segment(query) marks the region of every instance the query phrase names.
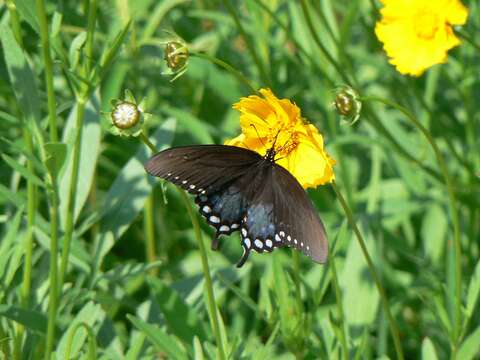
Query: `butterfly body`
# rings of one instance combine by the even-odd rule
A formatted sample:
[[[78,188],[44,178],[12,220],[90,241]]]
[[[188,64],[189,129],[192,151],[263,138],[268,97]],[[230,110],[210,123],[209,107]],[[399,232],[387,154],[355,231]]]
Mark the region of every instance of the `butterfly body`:
[[[290,173],[275,162],[275,152],[272,147],[264,157],[253,151],[233,146],[221,145],[198,145],[167,149],[153,156],[145,166],[148,173],[176,184],[195,196],[195,201],[199,207],[199,213],[217,230],[212,246],[213,250],[218,247],[218,239],[220,235],[227,235],[239,230],[244,253],[237,266],[242,266],[247,259],[251,250],[261,253],[270,252],[279,247],[289,246],[298,249],[315,261],[322,263],[326,261],[328,250],[325,229],[302,187]]]

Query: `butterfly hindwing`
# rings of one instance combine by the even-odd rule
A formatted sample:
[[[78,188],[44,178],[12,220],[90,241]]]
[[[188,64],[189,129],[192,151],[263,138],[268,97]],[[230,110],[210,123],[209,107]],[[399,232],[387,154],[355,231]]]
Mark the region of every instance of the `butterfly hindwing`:
[[[274,165],[263,169],[262,173],[256,175],[257,179],[260,175],[262,180],[253,182],[256,184],[255,195],[249,204],[241,225],[241,239],[244,253],[237,266],[242,266],[252,249],[258,252],[270,252],[279,247],[289,246],[301,251],[316,262],[325,263],[328,253],[328,248],[325,230],[323,225],[303,188],[291,174],[279,165]],[[259,182],[263,186],[258,186]]]

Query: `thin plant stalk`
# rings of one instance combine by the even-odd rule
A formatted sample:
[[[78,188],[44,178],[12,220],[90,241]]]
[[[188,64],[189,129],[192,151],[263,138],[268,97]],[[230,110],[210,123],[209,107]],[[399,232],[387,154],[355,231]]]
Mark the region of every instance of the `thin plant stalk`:
[[[455,337],[454,352],[458,344],[461,327],[461,318],[462,312],[461,307],[462,301],[461,284],[462,286],[461,249],[460,225],[453,182],[447,168],[446,163],[434,139],[429,131],[404,107],[389,100],[377,97],[370,96],[360,99],[364,101],[375,101],[394,108],[404,114],[407,118],[425,137],[431,146],[433,150],[442,174],[446,183],[449,200],[450,214],[451,212],[454,234],[455,262],[455,277],[456,281],[455,288],[456,295],[455,308],[454,333]]]
[[[215,298],[212,279],[210,273],[208,258],[206,248],[202,238],[199,223],[187,196],[183,190],[179,189],[179,193],[185,205],[192,224],[197,242],[199,247],[205,281],[205,285],[207,292],[207,297],[208,301],[207,305],[209,310],[210,319],[213,331],[215,335],[217,345],[218,355],[221,360],[227,360],[226,352],[223,346]],[[142,132],[139,136],[140,140],[144,142],[150,149],[154,153],[158,152],[156,148],[150,141],[146,135]]]
[[[300,276],[301,272],[300,265],[300,257],[298,251],[294,250],[292,251],[293,275],[293,279],[295,287],[295,294],[298,310],[298,314],[302,314],[303,312],[303,304],[301,296],[301,285]]]
[[[73,159],[71,171],[69,178],[70,178],[70,182],[67,203],[67,209],[65,227],[65,233],[62,250],[61,262],[59,276],[59,290],[60,294],[62,291],[68,264],[71,242],[73,236],[76,200],[76,196],[78,181],[79,168],[83,127],[83,123],[86,101],[83,99],[77,99],[76,124],[75,126],[76,130],[76,136],[73,151]]]
[[[145,248],[147,263],[153,263],[157,258],[156,252],[155,237],[154,212],[154,196],[153,191],[147,198],[145,205],[144,214],[144,228],[146,236],[146,248]],[[156,267],[149,270],[151,275],[156,275],[158,271]]]
[[[191,51],[190,53],[192,56],[196,56],[207,60],[215,64],[220,66],[235,76],[238,80],[244,84],[254,93],[259,94],[258,91],[244,75],[240,72],[227,63],[217,58],[205,53],[195,52]]]
[[[59,292],[62,292],[65,276],[67,270],[71,245],[73,234],[75,218],[76,196],[77,191],[82,139],[86,104],[90,95],[92,89],[91,84],[82,84],[76,103],[77,106],[75,127],[76,131],[76,136],[73,151],[73,162],[70,176],[69,193],[67,201],[67,210],[65,228],[65,236],[62,250],[61,263],[59,275]],[[91,0],[88,7],[87,34],[85,48],[85,63],[83,67],[83,75],[88,77],[92,69],[93,51],[93,44],[95,29],[97,6],[97,0]]]
[[[35,193],[36,195],[36,187],[31,179],[27,179],[27,206],[26,245],[21,293],[21,303],[23,308],[28,308],[29,304],[31,287],[32,263],[33,244],[34,240],[33,232],[33,228],[35,220],[36,204]],[[10,17],[10,21],[15,38],[21,48],[23,49],[23,39],[21,33],[21,26],[20,21],[16,7],[12,0],[7,0],[6,2]],[[14,341],[13,356],[14,359],[21,359],[22,351],[22,346],[25,328],[22,324],[18,323],[17,330]],[[26,151],[30,154],[34,152],[32,136],[28,124],[24,122],[23,127],[23,133]],[[35,174],[35,169],[32,159],[27,159],[27,166],[29,173]]]
[[[392,336],[397,357],[397,359],[402,360],[404,359],[404,357],[397,324],[391,312],[389,302],[379,277],[369,253],[362,235],[359,230],[354,220],[352,212],[344,198],[338,189],[335,182],[332,182],[332,187],[334,190],[347,217],[349,223],[355,234],[367,263],[370,273],[375,283],[380,296],[382,305],[387,316]]]
[[[334,255],[332,253],[332,256],[328,262],[331,271],[332,277],[332,281],[335,293],[337,308],[338,315],[340,324],[340,341],[343,351],[343,360],[349,360],[349,351],[347,343],[347,339],[345,325],[345,318],[343,308],[343,299],[338,279],[336,268]]]
[[[239,17],[234,8],[230,2],[230,0],[222,0],[223,3],[235,22],[240,33],[245,42],[250,53],[258,69],[261,78],[264,84],[268,85],[272,84],[271,83],[270,79],[252,43],[246,33],[242,25]]]
[[[52,351],[54,346],[58,296],[57,278],[58,274],[57,264],[58,244],[58,190],[56,174],[52,172],[49,177],[50,183],[47,187],[47,192],[49,200],[50,228],[50,256],[49,283],[50,287],[47,330],[45,352],[45,359],[50,360]],[[36,0],[36,7],[39,24],[41,41],[45,71],[45,75],[47,94],[49,133],[49,140],[52,142],[58,142],[58,135],[56,111],[56,103],[53,84],[53,65],[50,46],[48,24],[46,13],[44,0]]]

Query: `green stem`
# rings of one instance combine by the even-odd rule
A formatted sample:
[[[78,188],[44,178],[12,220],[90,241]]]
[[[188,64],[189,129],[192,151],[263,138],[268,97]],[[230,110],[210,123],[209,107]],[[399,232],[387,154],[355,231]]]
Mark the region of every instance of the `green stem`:
[[[35,192],[36,194],[36,187],[30,179],[27,179],[27,218],[26,243],[22,284],[21,293],[21,303],[23,308],[27,309],[29,305],[31,286],[32,264],[33,242],[34,242],[33,229],[35,219],[36,205]],[[21,32],[21,25],[15,3],[11,0],[7,0],[6,3],[9,13],[11,26],[16,40],[21,48],[24,48],[23,40]],[[16,323],[16,329],[17,329],[14,340],[13,353],[13,358],[20,360],[22,355],[22,347],[25,328],[21,323]],[[23,122],[23,132],[25,147],[28,154],[32,155],[34,151],[32,136],[28,122]],[[32,160],[27,159],[27,167],[30,173],[35,174],[35,168]]]
[[[435,141],[430,133],[406,108],[386,99],[370,96],[361,99],[364,101],[376,101],[388,106],[392,107],[403,113],[411,122],[425,137],[431,146],[433,150],[446,184],[449,198],[449,205],[452,218],[454,233],[455,261],[455,276],[456,282],[455,286],[456,298],[455,305],[454,336],[455,338],[454,351],[458,344],[461,327],[461,319],[462,287],[461,248],[460,226],[457,207],[456,204],[456,198],[453,183],[444,159]]]
[[[218,355],[221,360],[226,360],[227,358],[222,339],[220,329],[214,292],[212,279],[210,273],[207,253],[201,234],[199,223],[187,196],[183,190],[178,189],[181,197],[187,209],[194,231],[201,255],[202,267],[205,279],[205,285],[207,292],[208,305],[212,328],[215,335],[217,345]],[[150,149],[154,153],[158,152],[155,146],[150,141],[146,135],[142,132],[139,136],[140,140],[144,142]]]
[[[301,272],[300,263],[300,257],[298,251],[294,250],[292,251],[293,273],[293,279],[295,287],[295,294],[298,310],[298,314],[302,314],[303,312],[303,304],[301,296],[301,285],[300,276]]]
[[[471,45],[478,51],[480,51],[480,44],[476,43],[476,41],[467,33],[462,30],[458,30],[454,32],[460,37],[466,41]]]
[[[63,244],[60,270],[59,277],[59,293],[61,294],[68,265],[75,220],[76,195],[77,191],[80,161],[83,130],[86,103],[90,96],[92,88],[89,84],[82,84],[80,95],[77,96],[76,123],[75,122],[76,136],[73,151],[73,162],[70,176],[69,193],[67,201],[67,208],[64,243]],[[89,77],[93,58],[93,46],[96,18],[97,0],[91,0],[88,4],[87,37],[85,47],[85,61],[84,68],[85,72],[83,75]]]
[[[241,82],[247,86],[253,93],[259,94],[255,87],[252,84],[242,73],[237,70],[227,63],[219,59],[208,54],[204,53],[195,52],[191,51],[190,53],[192,56],[196,56],[207,60],[215,64],[220,66],[229,72],[233,75]]]
[[[54,175],[51,177],[52,189],[46,191],[50,192],[49,196],[50,200],[50,230],[51,234],[50,245],[50,252],[49,289],[50,292],[49,297],[48,322],[47,329],[47,333],[45,353],[45,360],[51,360],[51,354],[53,349],[55,337],[56,317],[57,313],[58,295],[57,275],[58,273],[57,265],[58,243],[58,210],[57,181]]]
[[[45,359],[50,360],[54,344],[58,296],[57,278],[58,272],[57,265],[58,243],[58,191],[56,175],[52,172],[49,177],[51,187],[47,189],[49,200],[50,226],[50,265],[49,274],[50,288],[49,301],[48,320],[45,353]],[[40,34],[45,70],[45,75],[47,95],[50,142],[58,142],[58,136],[56,112],[56,103],[53,82],[53,66],[49,38],[48,24],[44,0],[36,0],[36,7],[40,30]]]
[[[397,324],[391,312],[389,302],[374,265],[367,248],[364,240],[356,224],[351,211],[348,205],[337,187],[335,182],[333,182],[332,187],[336,194],[347,217],[350,226],[352,227],[368,265],[370,273],[375,283],[381,299],[382,305],[387,316],[397,356],[397,359],[402,360],[404,359],[403,351],[401,345],[399,333]]]
[[[233,6],[231,5],[230,0],[221,0],[234,20],[241,35],[244,40],[251,55],[257,67],[261,77],[264,84],[271,86],[271,82],[269,77],[263,65],[258,56],[252,43],[247,35],[235,10]]]
[[[153,191],[147,198],[145,205],[144,214],[144,226],[146,237],[146,258],[148,263],[152,263],[157,260],[155,241],[154,211],[154,196]],[[152,268],[150,271],[151,275],[156,275],[158,271],[157,272],[157,268]]]
[[[84,116],[86,103],[86,99],[80,98],[77,101],[76,124],[76,136],[73,151],[73,161],[70,176],[69,193],[67,201],[67,207],[64,242],[62,249],[61,263],[59,275],[59,293],[61,294],[67,269],[74,227],[75,214],[76,198],[81,150],[81,146],[83,127]]]
[[[36,0],[36,6],[40,30],[41,46],[43,54],[45,70],[45,75],[47,91],[48,115],[49,120],[50,142],[58,142],[58,135],[56,113],[56,107],[53,82],[53,62],[52,62],[50,45],[48,24],[44,0]]]
[[[35,192],[36,194],[36,188],[34,184],[31,180],[27,180],[27,220],[26,243],[23,276],[21,295],[21,303],[23,308],[28,309],[30,300],[32,269],[32,259],[34,240],[33,231],[35,219],[36,205]],[[14,352],[14,359],[21,359],[21,349],[24,332],[24,326],[18,323],[17,334],[15,339]],[[33,144],[32,137],[30,133],[28,125],[24,123],[24,138],[26,149],[29,154],[33,154]],[[27,168],[33,175],[35,172],[33,161],[27,159]]]
[[[207,293],[209,312],[211,319],[212,327],[215,334],[219,358],[223,360],[227,359],[221,336],[216,304],[212,281],[210,273],[207,252],[202,238],[199,224],[195,214],[185,192],[179,188],[179,192],[186,207],[191,221],[194,228],[195,235],[200,251],[203,272],[205,279],[205,285]]]
[[[343,356],[344,360],[349,360],[349,349],[348,349],[346,332],[345,323],[345,318],[343,308],[343,300],[337,274],[334,256],[333,254],[328,262],[332,275],[332,280],[336,298],[337,309],[338,313],[339,320],[341,324],[340,327],[341,333],[340,340],[343,350]]]
[[[306,0],[301,0],[301,4],[302,10],[308,26],[310,32],[315,42],[330,64],[332,64],[336,71],[340,76],[345,83],[350,84],[351,82],[347,75],[345,73],[340,65],[333,57],[326,48],[321,41],[317,33],[315,28],[307,5]]]

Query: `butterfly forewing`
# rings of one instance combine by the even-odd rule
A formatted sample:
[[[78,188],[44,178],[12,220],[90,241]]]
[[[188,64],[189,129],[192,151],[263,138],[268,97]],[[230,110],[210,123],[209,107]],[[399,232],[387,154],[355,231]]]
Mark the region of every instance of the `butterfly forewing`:
[[[246,178],[244,176],[254,165],[262,159],[257,153],[237,147],[217,145],[198,145],[194,146],[180,147],[168,149],[157,154],[150,159],[145,166],[148,173],[167,180],[196,195],[195,201],[199,206],[200,213],[204,216],[208,223],[216,229],[216,235],[212,246],[215,250],[218,246],[217,237],[223,234],[227,235],[238,229],[245,209],[246,200],[244,191]]]
[[[145,167],[146,171],[152,175],[165,179],[173,183],[194,194],[209,193],[216,191],[225,185],[240,177],[254,164],[261,159],[260,155],[254,152],[234,146],[212,145],[197,145],[195,146],[178,147],[165,150],[155,155],[146,163]]]

